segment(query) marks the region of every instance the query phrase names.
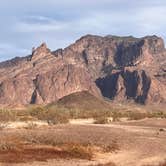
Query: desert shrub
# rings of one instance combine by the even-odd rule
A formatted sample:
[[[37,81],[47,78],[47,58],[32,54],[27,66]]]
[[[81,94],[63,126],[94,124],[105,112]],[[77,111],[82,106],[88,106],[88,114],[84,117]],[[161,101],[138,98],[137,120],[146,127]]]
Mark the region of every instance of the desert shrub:
[[[97,117],[96,119],[95,117],[94,124],[108,124],[109,122],[107,117]]]
[[[75,119],[84,118],[82,119],[93,118],[98,119],[101,117],[109,117],[112,115],[112,111],[110,110],[91,110],[75,109],[65,108],[55,105],[54,105],[50,107],[46,106],[47,107],[33,107],[26,110],[26,117],[28,117],[28,115],[34,118],[36,118],[40,120],[45,120],[50,124],[66,123],[70,120],[68,119]]]
[[[68,139],[59,137],[54,134],[50,133],[51,132],[45,133],[41,133],[30,131],[26,132],[28,133],[22,135],[22,140],[31,144],[45,145],[50,146],[54,146],[60,148],[68,147],[70,149],[74,152],[75,151],[77,151],[77,145],[78,147],[78,148],[81,152],[81,148],[90,152],[90,150],[93,150],[93,153],[96,149],[96,148],[102,152],[106,153],[111,152],[117,152],[120,148],[118,142],[115,140],[113,140],[109,143],[100,143],[89,141],[85,141],[85,142],[81,140]]]
[[[113,112],[113,116],[112,114],[113,118],[113,121],[119,121],[119,119],[123,117],[127,117],[129,121],[130,120],[138,120],[143,119],[147,117],[150,117],[150,114],[148,113],[144,113],[136,112],[129,111],[125,112]]]
[[[24,140],[29,143],[34,144],[45,145],[58,146],[63,144],[65,143],[61,140],[55,138],[57,137],[53,134],[51,133],[43,133],[45,134],[41,133],[28,131],[27,133],[22,135],[22,140]]]
[[[82,159],[88,159],[88,160],[92,159],[93,155],[93,151],[92,147],[80,144],[76,144],[73,143],[64,145],[63,144],[62,151],[65,151],[70,154],[71,157]]]
[[[113,121],[119,121],[120,118],[125,117],[129,119],[127,120],[140,120],[146,118],[166,118],[166,113],[161,111],[157,112],[147,112],[143,113],[136,111],[138,112],[134,111],[121,111],[115,110],[117,111],[113,111],[112,110],[111,115],[113,119]]]
[[[37,121],[39,119],[31,116],[21,116],[20,118],[19,116],[19,121],[24,121],[22,122],[31,121]]]
[[[103,152],[107,152],[105,153],[110,152],[118,152],[116,151],[120,150],[120,148],[118,142],[115,140],[114,140],[109,144],[103,144],[103,147],[102,145]]]
[[[114,122],[117,121],[119,121],[120,118],[124,116],[121,112],[115,111],[113,111],[111,116],[112,116]]]
[[[129,114],[129,120],[139,120],[143,119],[147,117],[147,114],[145,113],[141,113],[133,112]]]
[[[6,128],[8,124],[3,122],[1,123],[0,124],[0,130],[2,130]]]
[[[134,112],[129,112],[127,113],[130,120],[137,120],[147,118],[166,118],[166,114],[165,113],[160,111],[161,112],[148,112],[144,113]]]
[[[161,111],[157,112],[152,112],[151,115],[152,117],[161,118],[166,118],[166,113]]]
[[[15,147],[16,146],[12,143],[5,141],[0,141],[0,151],[9,151],[14,149]]]
[[[57,147],[63,152],[67,153],[68,155],[69,156],[75,158],[87,159],[91,159],[93,155],[93,152],[92,147],[87,144],[77,143],[69,142],[67,141],[65,142],[61,140],[57,139],[56,138],[54,135],[49,134],[39,134],[32,132],[28,132],[27,134],[22,136],[22,139],[31,144],[45,145],[49,145]]]
[[[0,112],[0,122],[4,122],[15,121],[17,120],[17,115],[16,111],[9,110],[5,109],[1,109]]]
[[[51,124],[55,124],[68,123],[69,121],[69,116],[67,112],[63,111],[52,110],[48,110],[45,114],[44,117],[45,121],[46,119],[48,123]]]
[[[102,164],[92,165],[90,166],[116,166],[113,162],[109,162],[109,163]]]
[[[33,108],[28,108],[26,111],[27,115],[29,115],[33,117],[35,117],[39,119],[40,119],[40,116],[41,118],[46,111],[47,110],[43,108],[45,107],[31,107]]]
[[[105,117],[109,117],[111,115],[111,111],[109,110],[89,110],[75,109],[71,109],[69,110],[70,116],[70,118],[76,119],[83,118],[87,118],[85,119],[90,118],[94,118]]]
[[[31,144],[41,144],[42,137],[41,137],[37,134],[30,132],[28,132],[28,133],[21,136],[21,139],[25,141],[26,142],[30,143]]]
[[[64,109],[62,109],[58,108],[60,109],[55,108],[50,109],[43,107],[36,107],[34,108],[30,108],[32,109],[28,110],[30,116],[34,117],[32,118],[37,118],[39,120],[44,120],[48,122],[48,124],[55,124],[64,123],[68,123],[69,115],[69,113]]]
[[[36,128],[37,126],[37,124],[33,122],[29,122],[26,127],[23,128],[28,129],[30,129],[31,130]]]

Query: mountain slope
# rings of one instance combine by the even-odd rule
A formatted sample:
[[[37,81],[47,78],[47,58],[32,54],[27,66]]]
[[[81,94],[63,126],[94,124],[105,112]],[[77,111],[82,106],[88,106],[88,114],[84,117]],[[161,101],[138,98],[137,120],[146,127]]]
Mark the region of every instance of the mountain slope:
[[[111,108],[111,106],[107,103],[109,102],[103,101],[104,100],[98,98],[94,96],[88,92],[87,91],[83,91],[81,92],[77,92],[64,97],[59,100],[58,101],[56,104],[63,107],[71,109],[88,110],[110,110]]]
[[[19,104],[47,104],[59,100],[59,99],[76,92],[87,91],[100,98],[103,96],[119,102],[130,100],[143,104],[148,103],[166,103],[166,93],[165,89],[166,85],[166,51],[163,40],[159,37],[155,36],[148,36],[141,38],[135,38],[131,36],[127,37],[107,36],[103,37],[99,36],[87,35],[78,40],[73,44],[66,48],[51,52],[44,43],[39,47],[32,50],[32,55],[22,58],[15,58],[15,59],[0,63],[0,105]]]

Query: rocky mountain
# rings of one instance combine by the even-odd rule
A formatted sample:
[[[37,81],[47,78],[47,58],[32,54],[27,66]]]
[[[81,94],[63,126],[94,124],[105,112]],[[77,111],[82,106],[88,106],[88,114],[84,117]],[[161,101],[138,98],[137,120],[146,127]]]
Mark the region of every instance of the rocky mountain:
[[[100,36],[86,35],[75,42],[75,43],[64,49],[59,49],[55,51],[51,52],[44,43],[37,48],[32,48],[32,54],[26,57],[20,58],[18,57],[11,60],[0,63],[0,104],[5,105],[22,104],[20,105],[33,104],[47,104],[58,100],[63,97],[76,92],[87,91],[95,96],[100,98],[105,97],[112,100],[120,102],[132,101],[143,104],[148,103],[166,103],[166,50],[162,38],[155,36],[148,36],[141,38],[135,38],[131,36],[127,37],[108,36],[102,37]]]

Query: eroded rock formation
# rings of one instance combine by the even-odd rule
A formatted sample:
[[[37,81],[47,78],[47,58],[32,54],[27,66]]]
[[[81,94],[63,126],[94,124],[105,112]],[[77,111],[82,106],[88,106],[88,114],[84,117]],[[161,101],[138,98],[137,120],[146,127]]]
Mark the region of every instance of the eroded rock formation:
[[[154,102],[161,103],[166,102],[166,51],[163,40],[156,36],[149,36],[141,38],[109,36],[104,37],[89,35],[87,35],[78,40],[73,44],[66,48],[51,52],[44,43],[37,48],[32,50],[32,55],[21,58],[17,58],[4,62],[0,62],[0,104],[6,105],[11,104],[45,104],[56,101],[64,96],[81,91],[88,91],[92,94],[99,97],[103,96],[113,100],[123,102],[129,100],[144,104],[148,102]]]

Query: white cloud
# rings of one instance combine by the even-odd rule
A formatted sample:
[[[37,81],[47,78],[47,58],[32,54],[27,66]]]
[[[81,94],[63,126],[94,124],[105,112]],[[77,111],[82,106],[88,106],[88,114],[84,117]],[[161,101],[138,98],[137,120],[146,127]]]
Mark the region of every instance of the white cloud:
[[[60,29],[64,28],[65,25],[60,24],[56,22],[52,23],[46,24],[36,24],[30,23],[32,24],[28,23],[18,23],[15,28],[16,31],[19,32],[42,32],[55,31],[62,30]]]
[[[61,22],[54,19],[53,18],[39,15],[32,15],[34,16],[29,16],[21,18],[21,19],[16,22],[14,27],[12,28],[17,32],[22,32],[20,33],[26,32],[24,33],[29,32],[27,33],[32,32],[41,32],[56,31],[64,29],[66,27],[66,23],[65,22]]]
[[[0,10],[1,27],[0,36],[0,43],[5,43],[11,47],[9,48],[3,46],[3,49],[0,49],[0,58],[5,57],[4,54],[9,57],[17,55],[25,55],[24,47],[27,50],[32,47],[37,45],[46,40],[51,49],[55,49],[60,47],[64,47],[83,35],[89,33],[101,35],[111,34],[118,35],[132,35],[137,37],[147,35],[155,34],[166,37],[166,31],[165,33],[166,25],[165,19],[166,11],[166,1],[164,0],[115,0],[62,0],[58,1],[54,0],[49,0],[45,1],[39,0],[6,0],[1,3]]]

